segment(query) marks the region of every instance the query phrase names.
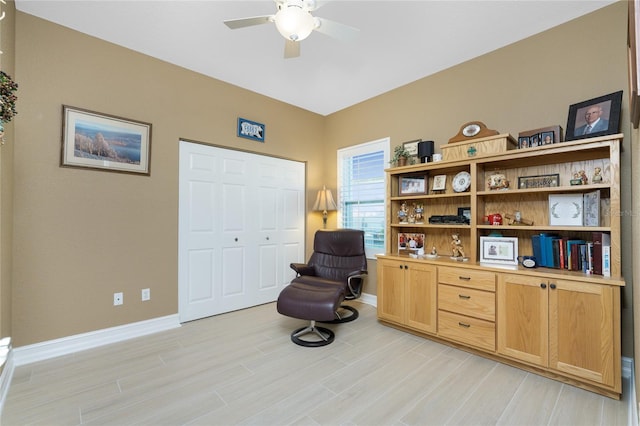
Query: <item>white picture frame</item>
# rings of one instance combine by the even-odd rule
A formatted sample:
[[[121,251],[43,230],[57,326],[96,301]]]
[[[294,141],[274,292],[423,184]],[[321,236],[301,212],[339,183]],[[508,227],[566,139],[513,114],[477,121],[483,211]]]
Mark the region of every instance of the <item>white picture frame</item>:
[[[435,191],[443,191],[446,189],[446,185],[447,175],[435,175],[433,178],[433,183],[432,190]]]
[[[549,226],[583,226],[584,215],[583,194],[549,194]]]
[[[498,237],[480,236],[480,263],[483,264],[497,265],[516,266],[518,265],[518,238],[514,237]]]

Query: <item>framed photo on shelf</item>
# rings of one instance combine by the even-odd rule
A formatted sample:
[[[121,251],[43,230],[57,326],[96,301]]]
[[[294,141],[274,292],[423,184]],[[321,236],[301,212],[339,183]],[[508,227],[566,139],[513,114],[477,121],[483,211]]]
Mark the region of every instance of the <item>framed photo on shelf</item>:
[[[488,237],[480,236],[480,263],[506,265],[512,266],[517,266],[518,262],[518,238],[512,237]]]
[[[469,222],[471,219],[471,208],[469,207],[458,207],[457,211],[457,215],[460,216],[465,217]]]
[[[427,175],[415,175],[411,176],[399,176],[399,194],[402,195],[427,194]]]
[[[435,175],[433,178],[433,185],[432,190],[435,191],[444,191],[446,188],[446,183],[447,175]]]
[[[549,194],[549,225],[554,226],[583,226],[583,217],[584,213],[583,198],[583,194]]]
[[[424,247],[425,234],[421,233],[398,233],[398,253],[406,253],[417,250]]]
[[[553,187],[559,187],[559,174],[548,174],[546,175],[530,176],[518,177],[518,188],[521,189],[544,188]]]
[[[622,91],[613,93],[571,105],[569,111],[567,124],[566,139],[568,141],[605,135],[614,134],[619,131],[619,125],[621,109]]]
[[[408,141],[409,142],[404,142],[402,145],[404,149],[408,152],[410,156],[415,157],[417,157],[418,153],[418,143],[421,142],[421,138],[416,140]]]

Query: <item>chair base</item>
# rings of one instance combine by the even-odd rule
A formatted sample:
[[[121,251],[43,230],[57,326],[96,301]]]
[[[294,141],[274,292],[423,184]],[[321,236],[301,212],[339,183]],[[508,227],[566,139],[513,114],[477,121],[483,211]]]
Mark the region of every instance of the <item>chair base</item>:
[[[336,313],[340,317],[330,321],[318,321],[327,324],[336,324],[345,323],[353,321],[359,317],[359,312],[354,308],[350,306],[346,305],[341,305]],[[340,310],[344,310],[350,312],[350,315],[340,315]]]
[[[315,321],[311,320],[309,326],[295,330],[291,335],[291,341],[296,344],[306,347],[318,347],[325,346],[333,342],[335,338],[335,335],[333,331],[327,328],[316,326]],[[304,340],[300,338],[300,336],[312,333],[316,335],[321,339],[319,340]]]

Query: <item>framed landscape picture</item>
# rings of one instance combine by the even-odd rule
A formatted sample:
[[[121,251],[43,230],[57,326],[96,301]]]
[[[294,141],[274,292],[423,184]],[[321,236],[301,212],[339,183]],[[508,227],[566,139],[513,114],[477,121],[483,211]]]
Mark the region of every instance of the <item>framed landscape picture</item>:
[[[150,175],[151,124],[63,105],[62,143],[61,167],[75,167],[116,172]]]

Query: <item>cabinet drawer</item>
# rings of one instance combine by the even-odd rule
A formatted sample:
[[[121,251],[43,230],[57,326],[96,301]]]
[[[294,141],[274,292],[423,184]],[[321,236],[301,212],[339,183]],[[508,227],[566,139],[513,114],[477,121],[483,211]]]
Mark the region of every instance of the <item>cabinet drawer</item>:
[[[481,348],[495,353],[495,323],[479,319],[472,318],[443,311],[438,311],[438,334],[442,337],[457,341],[464,344]]]
[[[438,309],[461,314],[490,321],[495,321],[495,293],[491,292],[462,287],[439,284],[438,289]]]
[[[495,291],[495,273],[462,268],[440,267],[438,269],[438,281],[441,283],[474,288],[491,291]]]

